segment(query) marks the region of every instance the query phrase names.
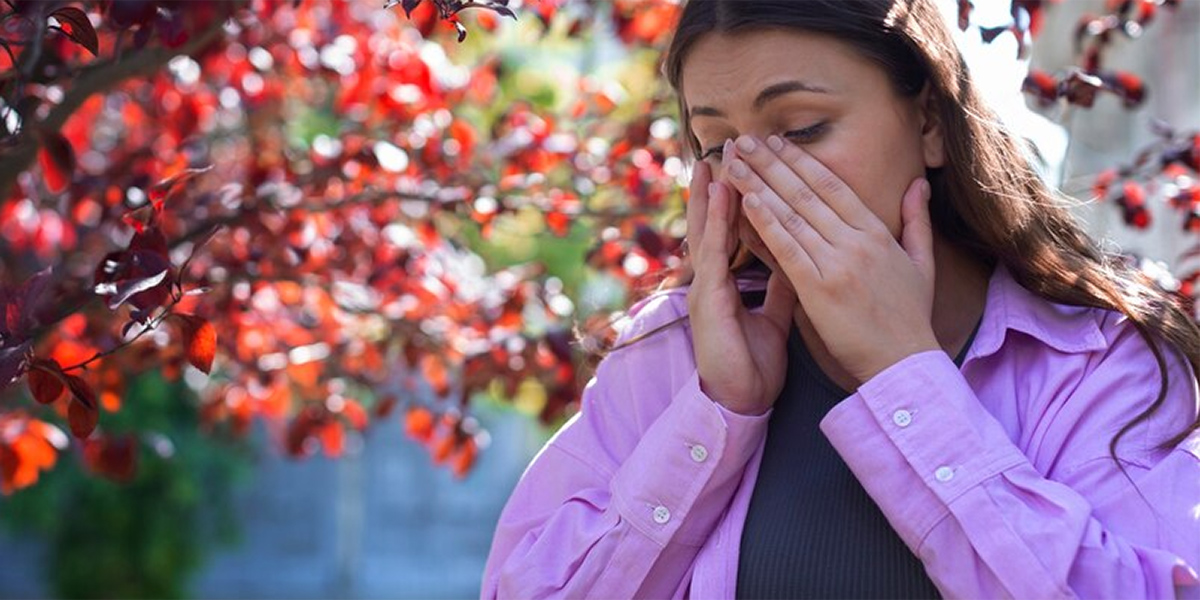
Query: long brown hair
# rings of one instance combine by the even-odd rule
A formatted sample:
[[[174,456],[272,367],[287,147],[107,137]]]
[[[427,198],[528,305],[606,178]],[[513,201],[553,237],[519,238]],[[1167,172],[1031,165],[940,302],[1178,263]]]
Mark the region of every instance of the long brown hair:
[[[1161,375],[1161,388],[1156,400],[1123,426],[1108,444],[1115,461],[1117,441],[1130,429],[1149,418],[1163,405],[1168,389],[1167,367],[1158,338],[1191,363],[1193,380],[1200,371],[1200,328],[1173,298],[1121,256],[1104,251],[1084,231],[1067,208],[1067,204],[1038,177],[1015,137],[1007,131],[979,96],[962,57],[933,0],[691,0],[684,6],[662,67],[678,99],[680,116],[689,114],[682,92],[682,65],[687,52],[700,37],[710,32],[735,32],[769,28],[784,28],[831,35],[855,48],[887,73],[899,94],[913,98],[928,84],[943,130],[947,165],[927,172],[932,190],[930,209],[934,229],[950,243],[989,265],[1004,264],[1019,284],[1042,298],[1058,303],[1119,311],[1128,317],[1155,356]],[[765,269],[761,261],[740,244],[730,264],[735,273]],[[664,279],[657,290],[689,284],[693,273],[686,260],[684,266]],[[702,150],[685,117],[680,119],[683,143],[697,160]],[[1160,449],[1172,448],[1200,426],[1200,417],[1160,444]],[[687,319],[682,317],[623,342],[609,353]]]

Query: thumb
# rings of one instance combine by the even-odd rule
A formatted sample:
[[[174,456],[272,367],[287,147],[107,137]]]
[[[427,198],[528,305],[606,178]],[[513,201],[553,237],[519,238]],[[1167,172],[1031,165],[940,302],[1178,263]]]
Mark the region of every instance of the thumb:
[[[929,209],[931,190],[929,182],[922,177],[916,179],[909,187],[902,200],[901,213],[903,226],[901,240],[901,245],[922,273],[932,280],[934,273],[933,250],[933,232]]]
[[[769,277],[763,309],[763,314],[774,324],[785,331],[790,329],[794,310],[798,302],[798,297],[786,275],[781,272],[775,271]]]

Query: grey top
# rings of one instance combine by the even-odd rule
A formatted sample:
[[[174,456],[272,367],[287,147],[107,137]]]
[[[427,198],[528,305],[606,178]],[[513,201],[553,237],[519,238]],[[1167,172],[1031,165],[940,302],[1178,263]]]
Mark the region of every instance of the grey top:
[[[816,364],[794,326],[788,340],[789,365],[786,382],[770,418],[764,453],[741,540],[737,585],[737,598],[940,598],[939,592],[927,576],[920,560],[912,554],[817,426],[831,408],[852,393],[840,389]],[[978,330],[978,324],[955,362],[959,367]]]

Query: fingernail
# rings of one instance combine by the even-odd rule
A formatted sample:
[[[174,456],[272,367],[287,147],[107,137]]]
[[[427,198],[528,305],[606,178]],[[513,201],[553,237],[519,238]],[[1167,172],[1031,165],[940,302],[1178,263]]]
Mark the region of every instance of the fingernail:
[[[753,152],[756,146],[754,140],[748,136],[740,136],[735,144],[740,151],[748,153]]]
[[[723,146],[723,155],[727,157],[732,155],[734,153],[733,139],[727,139]]]
[[[931,191],[932,193],[930,182],[926,179],[921,179],[921,192],[924,197],[927,200],[931,199]]]
[[[778,135],[772,135],[767,138],[766,143],[771,150],[778,152],[783,149],[783,141]]]
[[[710,182],[708,186],[708,193],[709,199],[717,194],[719,187],[717,182]]]
[[[753,192],[746,194],[743,198],[745,205],[749,208],[755,208],[759,206],[760,202],[759,198]]]
[[[734,158],[730,166],[731,173],[738,177],[744,177],[747,175],[748,171],[746,164],[742,161]]]

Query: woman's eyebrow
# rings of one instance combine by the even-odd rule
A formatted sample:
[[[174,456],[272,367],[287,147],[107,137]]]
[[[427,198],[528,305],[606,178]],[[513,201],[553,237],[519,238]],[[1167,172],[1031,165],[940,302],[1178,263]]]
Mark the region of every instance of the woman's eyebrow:
[[[827,88],[807,82],[798,80],[791,80],[773,84],[760,91],[752,104],[755,111],[760,110],[766,103],[775,98],[793,92],[802,92],[826,94],[832,93]],[[689,119],[701,115],[719,117],[726,116],[721,110],[707,106],[694,106],[689,111]]]

